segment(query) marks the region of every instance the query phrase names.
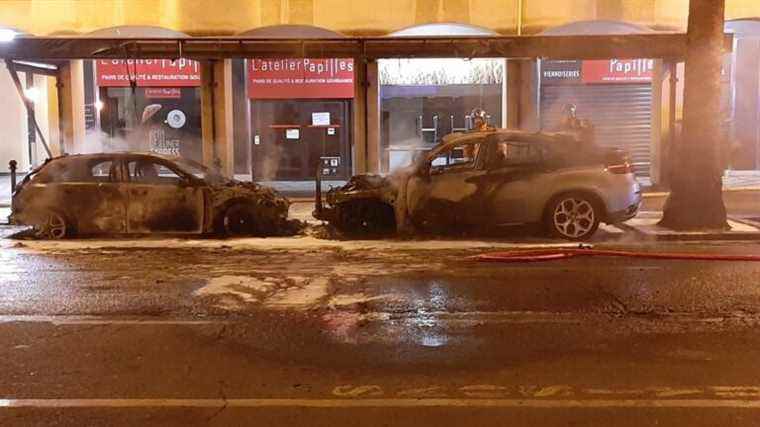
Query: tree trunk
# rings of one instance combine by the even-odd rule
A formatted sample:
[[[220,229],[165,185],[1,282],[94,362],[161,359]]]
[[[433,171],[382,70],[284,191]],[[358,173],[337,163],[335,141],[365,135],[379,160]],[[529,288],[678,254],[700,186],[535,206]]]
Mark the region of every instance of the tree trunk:
[[[721,130],[720,116],[721,72],[723,58],[724,0],[689,0],[688,43],[685,68],[683,133],[674,144],[672,154],[671,193],[665,205],[663,218],[660,224],[666,227],[678,230],[728,229],[725,208],[722,197],[722,183],[723,165],[721,159],[721,145],[725,143]]]

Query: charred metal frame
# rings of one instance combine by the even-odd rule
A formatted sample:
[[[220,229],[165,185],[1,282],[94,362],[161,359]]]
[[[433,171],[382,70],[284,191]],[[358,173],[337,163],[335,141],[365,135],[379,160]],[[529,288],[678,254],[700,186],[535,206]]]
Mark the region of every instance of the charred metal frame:
[[[337,39],[273,39],[232,37],[159,39],[155,38],[133,39],[77,37],[19,37],[10,42],[0,44],[0,58],[16,60],[33,59],[57,60],[110,58],[119,59],[129,58],[174,59],[181,57],[195,59],[311,57],[317,58],[350,57],[368,60],[384,58],[476,58],[481,57],[579,59],[637,58],[661,58],[667,60],[683,60],[687,44],[686,33],[656,33],[652,34],[559,36],[483,36],[449,37],[368,37]],[[733,36],[725,34],[725,51],[731,51]]]

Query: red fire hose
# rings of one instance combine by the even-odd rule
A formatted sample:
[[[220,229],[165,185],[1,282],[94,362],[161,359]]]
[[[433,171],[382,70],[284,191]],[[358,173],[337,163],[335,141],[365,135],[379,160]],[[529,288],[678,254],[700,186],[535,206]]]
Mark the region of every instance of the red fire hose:
[[[669,260],[728,261],[743,261],[760,262],[760,256],[754,255],[734,255],[694,253],[650,252],[642,252],[577,248],[551,248],[553,249],[523,250],[489,253],[477,255],[470,258],[477,261],[490,262],[536,262],[557,260],[585,256],[624,257]]]

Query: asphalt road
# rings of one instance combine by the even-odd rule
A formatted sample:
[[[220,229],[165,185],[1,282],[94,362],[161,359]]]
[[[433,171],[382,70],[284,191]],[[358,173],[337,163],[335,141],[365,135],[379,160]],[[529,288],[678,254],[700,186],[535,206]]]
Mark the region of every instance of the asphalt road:
[[[1,241],[0,264],[0,425],[125,425],[417,425],[755,425],[760,416],[760,334],[756,328],[760,318],[760,263],[663,261],[634,259],[578,259],[526,265],[479,263],[467,258],[485,250],[467,242],[413,242],[324,245],[298,240],[257,240],[244,245],[234,241],[87,241],[58,244]],[[760,254],[757,244],[690,244],[659,246],[631,243],[626,248],[750,254]]]

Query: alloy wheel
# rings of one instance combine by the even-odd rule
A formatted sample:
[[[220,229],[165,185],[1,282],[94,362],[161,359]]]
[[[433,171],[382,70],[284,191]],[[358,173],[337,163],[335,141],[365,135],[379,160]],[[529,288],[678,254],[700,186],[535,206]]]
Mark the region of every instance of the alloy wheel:
[[[596,218],[596,214],[593,205],[587,200],[574,197],[569,197],[561,200],[556,206],[553,215],[553,224],[556,231],[562,236],[567,238],[576,239],[584,237],[593,231]]]

